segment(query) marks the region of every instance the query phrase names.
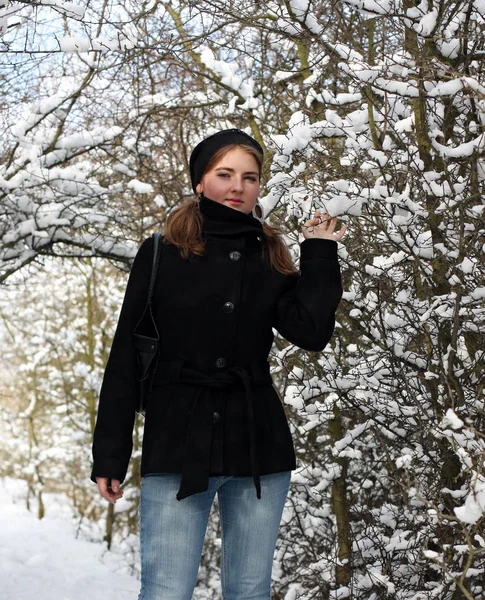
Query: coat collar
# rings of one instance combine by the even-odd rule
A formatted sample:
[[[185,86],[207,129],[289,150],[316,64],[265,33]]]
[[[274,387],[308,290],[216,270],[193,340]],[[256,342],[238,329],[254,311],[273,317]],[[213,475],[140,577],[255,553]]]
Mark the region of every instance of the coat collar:
[[[203,216],[203,228],[206,233],[211,236],[221,236],[225,237],[244,236],[263,236],[263,227],[261,223],[250,214],[248,215],[240,211],[224,205],[208,198],[202,195],[199,201],[199,209]]]

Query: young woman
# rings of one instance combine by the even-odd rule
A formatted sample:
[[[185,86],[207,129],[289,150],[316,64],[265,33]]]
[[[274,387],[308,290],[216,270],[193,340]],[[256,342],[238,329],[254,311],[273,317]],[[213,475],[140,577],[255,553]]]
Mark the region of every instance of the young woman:
[[[342,292],[336,242],[342,238],[346,227],[335,233],[336,220],[318,212],[304,224],[299,273],[295,270],[280,231],[263,222],[258,198],[263,151],[257,141],[238,129],[220,131],[200,142],[190,157],[190,174],[196,198],[175,209],[167,220],[154,296],[154,317],[162,340],[154,382],[147,402],[141,467],[142,483],[140,507],[141,585],[139,600],[190,600],[194,589],[205,532],[213,498],[217,493],[222,535],[221,573],[223,600],[269,600],[273,555],[292,470],[296,466],[293,445],[283,406],[272,384],[267,360],[275,329],[291,342],[306,350],[322,351],[333,333],[335,312]],[[133,265],[103,381],[93,445],[94,464],[91,479],[97,482],[101,495],[114,504],[122,495],[121,487],[131,454],[136,392],[136,357],[131,335],[145,304],[151,271],[153,242],[151,237],[142,243]]]

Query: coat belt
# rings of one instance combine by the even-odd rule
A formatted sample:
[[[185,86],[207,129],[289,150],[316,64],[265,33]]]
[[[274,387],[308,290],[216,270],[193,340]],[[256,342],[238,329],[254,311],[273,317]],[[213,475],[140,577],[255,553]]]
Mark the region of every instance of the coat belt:
[[[261,489],[259,469],[256,450],[256,442],[252,386],[273,385],[268,362],[252,363],[248,367],[234,366],[210,375],[187,366],[182,360],[159,361],[154,379],[155,385],[166,385],[174,383],[199,387],[193,400],[185,445],[181,483],[177,496],[179,500],[208,489],[210,469],[210,455],[213,423],[211,414],[204,410],[204,398],[209,392],[210,388],[224,388],[240,385],[244,386],[248,425],[251,473],[256,490],[257,498],[261,499]]]

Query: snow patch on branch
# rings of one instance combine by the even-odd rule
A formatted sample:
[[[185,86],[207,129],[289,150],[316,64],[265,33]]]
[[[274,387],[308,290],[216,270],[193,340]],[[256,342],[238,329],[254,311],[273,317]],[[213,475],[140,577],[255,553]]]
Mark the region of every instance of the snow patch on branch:
[[[391,14],[396,11],[395,0],[343,0],[345,3],[355,7],[366,16],[373,17],[377,15],[381,16]]]
[[[132,179],[127,185],[128,189],[133,189],[136,193],[141,194],[148,194],[153,193],[154,189],[152,185],[147,183],[142,182],[137,179]]]
[[[472,525],[476,524],[485,514],[485,478],[477,472],[473,478],[471,488],[464,505],[453,509],[457,517],[464,523]]]
[[[483,151],[485,147],[485,133],[483,133],[476,138],[452,148],[441,144],[434,139],[431,140],[432,145],[439,153],[442,156],[450,158],[459,158],[472,156],[474,153]]]
[[[243,78],[237,74],[238,66],[236,63],[229,63],[223,60],[216,59],[214,52],[208,47],[204,47],[200,54],[202,63],[209,69],[217,74],[220,78],[221,84],[231,89],[241,97],[245,99],[245,103],[238,107],[244,110],[257,108],[259,102],[254,97],[254,81],[250,78],[243,80]]]
[[[457,416],[453,409],[449,408],[446,413],[446,414],[441,423],[441,427],[451,426],[454,430],[460,429],[464,426],[464,422]]]
[[[80,20],[84,17],[85,11],[85,7],[75,3],[71,2],[66,2],[63,0],[37,0],[37,4],[39,4],[46,7],[50,7],[63,14],[68,17]]]

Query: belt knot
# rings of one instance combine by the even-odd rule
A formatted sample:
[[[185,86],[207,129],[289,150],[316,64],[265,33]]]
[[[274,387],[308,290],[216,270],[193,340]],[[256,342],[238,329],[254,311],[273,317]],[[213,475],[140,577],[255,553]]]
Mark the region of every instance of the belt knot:
[[[205,373],[189,366],[184,361],[178,360],[162,361],[158,363],[154,382],[160,385],[177,384],[199,386],[193,400],[190,419],[185,444],[184,461],[181,482],[177,497],[178,501],[193,494],[208,490],[211,437],[212,433],[212,422],[206,418],[202,397],[208,393],[210,388],[222,388],[240,385],[244,387],[248,426],[251,473],[256,490],[257,498],[261,499],[261,489],[259,467],[257,458],[253,400],[253,385],[272,385],[268,362],[251,364],[246,367],[240,366],[229,367],[222,371],[211,374]]]

